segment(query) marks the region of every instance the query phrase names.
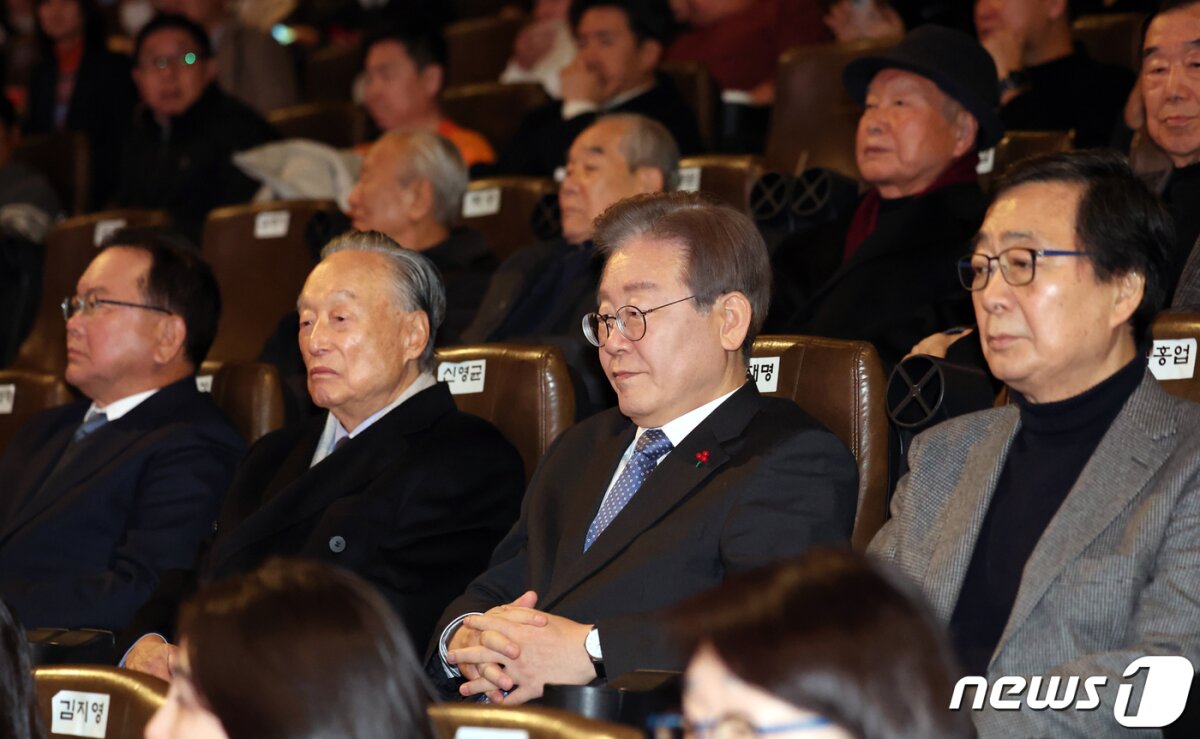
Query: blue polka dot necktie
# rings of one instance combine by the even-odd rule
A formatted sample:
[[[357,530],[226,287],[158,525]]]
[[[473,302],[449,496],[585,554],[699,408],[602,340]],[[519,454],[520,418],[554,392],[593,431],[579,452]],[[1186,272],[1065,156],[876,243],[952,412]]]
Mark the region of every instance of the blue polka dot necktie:
[[[646,430],[638,440],[634,451],[610,493],[603,502],[587,533],[584,549],[585,553],[598,537],[625,506],[657,466],[657,460],[672,450],[673,446],[661,429],[654,428]]]
[[[72,443],[78,443],[109,422],[105,411],[97,410],[89,410],[84,420],[73,434]]]

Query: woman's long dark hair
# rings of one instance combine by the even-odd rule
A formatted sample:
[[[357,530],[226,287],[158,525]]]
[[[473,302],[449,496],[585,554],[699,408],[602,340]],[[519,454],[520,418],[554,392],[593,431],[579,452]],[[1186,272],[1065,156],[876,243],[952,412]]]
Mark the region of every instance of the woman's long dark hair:
[[[37,712],[37,701],[25,631],[21,624],[17,622],[7,607],[0,600],[0,739],[40,739],[44,736],[40,719]]]
[[[407,633],[389,603],[370,585],[351,573],[319,562],[275,559],[252,573],[220,581],[201,590],[181,611],[179,634],[181,646],[185,649],[195,689],[222,724],[229,739],[299,739],[329,737],[360,739],[392,739],[398,736],[433,739],[434,733],[425,711],[432,698]]]
[[[107,31],[106,22],[96,0],[72,0],[79,6],[82,19],[85,50],[102,50],[106,48],[107,40]],[[34,4],[34,13],[36,24],[36,31],[40,47],[44,60],[54,60],[54,41],[43,31],[37,9],[47,0],[36,0]]]

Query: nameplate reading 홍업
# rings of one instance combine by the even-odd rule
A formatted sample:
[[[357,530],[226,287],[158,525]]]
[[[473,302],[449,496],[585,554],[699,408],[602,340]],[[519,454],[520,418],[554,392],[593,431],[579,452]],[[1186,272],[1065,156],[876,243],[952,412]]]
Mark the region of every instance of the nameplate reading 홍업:
[[[679,170],[680,177],[678,190],[682,192],[696,192],[700,190],[701,184],[701,171],[699,167],[684,167]]]
[[[459,727],[455,734],[455,739],[529,739],[529,732],[519,729],[508,729],[484,727]]]
[[[448,362],[440,363],[437,372],[437,380],[448,384],[450,392],[455,395],[481,393],[484,389],[486,370],[486,359],[477,359],[458,363]]]
[[[196,385],[199,392],[211,393],[213,381],[213,375],[198,375],[196,378]]]
[[[473,218],[494,215],[500,211],[501,203],[501,190],[497,186],[473,191],[468,191],[464,197],[462,213],[462,218]]]
[[[748,371],[750,376],[755,382],[760,393],[772,393],[777,391],[778,383],[778,374],[780,362],[780,357],[764,357],[760,358],[751,358]]]
[[[257,214],[255,218],[254,235],[256,239],[280,238],[287,235],[290,223],[290,211],[265,211]]]
[[[13,412],[15,397],[15,392],[16,388],[15,384],[4,384],[0,386],[0,414],[8,415]]]
[[[1194,376],[1195,372],[1197,341],[1193,338],[1172,340],[1154,340],[1148,360],[1148,367],[1155,378],[1160,381],[1190,379]]]
[[[93,239],[93,245],[99,247],[104,240],[117,231],[125,227],[127,223],[125,219],[120,218],[116,219],[106,219],[97,222],[94,228]]]
[[[104,694],[64,690],[56,693],[52,700],[52,734],[105,739],[110,703],[110,695]]]

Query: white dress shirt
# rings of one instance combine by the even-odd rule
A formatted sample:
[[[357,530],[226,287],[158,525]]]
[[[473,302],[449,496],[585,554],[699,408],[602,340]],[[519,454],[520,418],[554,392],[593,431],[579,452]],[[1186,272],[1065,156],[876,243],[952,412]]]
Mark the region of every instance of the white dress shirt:
[[[150,397],[158,392],[162,388],[156,388],[119,399],[104,406],[98,405],[94,400],[83,418],[87,418],[95,412],[102,412],[106,417],[108,422],[112,422],[126,415]]]
[[[342,438],[355,438],[389,412],[416,394],[435,385],[437,381],[431,372],[423,372],[393,401],[369,417],[357,426],[353,432],[348,432],[332,413],[328,413],[325,427],[315,449],[310,468],[322,461],[332,453]]]

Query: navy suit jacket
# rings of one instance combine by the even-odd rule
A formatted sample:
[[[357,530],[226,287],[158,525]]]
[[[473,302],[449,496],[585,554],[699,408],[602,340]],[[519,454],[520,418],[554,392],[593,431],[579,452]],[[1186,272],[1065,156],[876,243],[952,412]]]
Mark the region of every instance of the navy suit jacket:
[[[583,541],[622,456],[635,436],[635,426],[614,408],[568,429],[547,453],[530,484],[519,521],[494,552],[491,565],[444,613],[441,626],[460,615],[510,602],[529,589],[539,593],[538,609],[598,626],[607,674],[612,677],[641,668],[681,669],[685,658],[661,617],[661,610],[721,583],[728,576],[799,554],[816,543],[849,542],[857,500],[857,469],[853,456],[836,437],[790,401],[764,397],[748,382],[699,424],[663,461],[585,553]],[[430,676],[449,694],[435,640],[428,655]],[[707,451],[707,462],[698,462],[697,454]]]
[[[58,463],[90,404],[81,402],[46,411],[32,418],[0,457],[0,595],[28,628],[47,627],[121,629],[153,591],[163,570],[192,566],[201,542],[209,531],[246,444],[207,395],[198,391],[191,376],[163,388],[127,414],[85,437],[65,468]]]

